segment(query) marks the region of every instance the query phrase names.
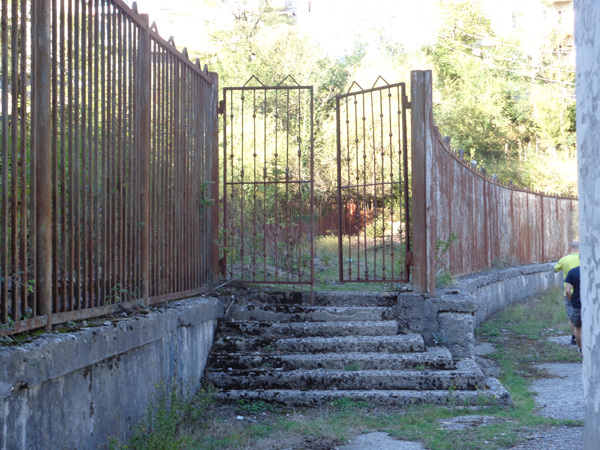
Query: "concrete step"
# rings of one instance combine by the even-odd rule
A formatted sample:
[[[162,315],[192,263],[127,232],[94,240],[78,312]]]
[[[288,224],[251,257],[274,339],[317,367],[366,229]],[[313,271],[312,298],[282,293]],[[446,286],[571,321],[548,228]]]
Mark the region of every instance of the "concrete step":
[[[398,299],[398,293],[394,292],[331,292],[314,292],[314,306],[396,306]],[[274,305],[310,305],[310,292],[297,292],[275,291],[273,292],[258,292],[250,296],[250,300],[259,303]]]
[[[230,335],[246,336],[269,335],[276,337],[312,337],[321,336],[325,337],[340,336],[370,336],[393,335],[398,334],[398,325],[396,321],[390,320],[388,321],[316,322],[291,322],[275,323],[252,321],[229,321],[220,323],[218,332]]]
[[[314,304],[320,306],[363,306],[367,305],[372,306],[394,306],[398,304],[398,293],[394,292],[314,292]],[[305,295],[305,303],[309,302],[309,296]]]
[[[354,307],[334,306],[320,307],[277,305],[246,305],[231,309],[230,315],[233,319],[245,321],[278,322],[303,322],[308,321],[323,322],[378,321],[392,319],[392,311],[390,307]]]
[[[240,400],[253,401],[260,400],[292,406],[305,407],[319,406],[339,400],[365,401],[374,406],[406,406],[414,404],[430,404],[460,406],[506,406],[511,404],[511,397],[508,391],[494,378],[487,378],[482,389],[478,390],[313,390],[309,391],[276,389],[272,390],[233,390],[216,393],[216,399],[225,402],[236,402]]]
[[[209,371],[246,370],[256,369],[271,370],[281,369],[289,371],[298,369],[311,370],[321,369],[336,370],[400,370],[404,369],[447,370],[457,368],[447,347],[435,347],[424,352],[406,353],[328,353],[316,354],[298,353],[273,356],[267,355],[223,354],[212,354],[209,365]]]
[[[456,370],[360,370],[356,371],[324,370],[312,370],[276,371],[259,369],[245,370],[236,370],[224,372],[206,372],[206,380],[216,387],[224,390],[239,389],[263,389],[330,390],[334,389],[343,390],[409,390],[413,389],[426,390],[474,390],[484,387],[485,377],[474,360],[463,360],[457,364]]]
[[[270,337],[245,338],[241,337],[218,337],[213,346],[213,352],[220,353],[258,352],[267,353],[336,353],[359,352],[381,352],[390,353],[425,352],[425,347],[422,336],[413,334],[385,336],[366,336],[322,337],[316,337],[281,339],[274,339]]]

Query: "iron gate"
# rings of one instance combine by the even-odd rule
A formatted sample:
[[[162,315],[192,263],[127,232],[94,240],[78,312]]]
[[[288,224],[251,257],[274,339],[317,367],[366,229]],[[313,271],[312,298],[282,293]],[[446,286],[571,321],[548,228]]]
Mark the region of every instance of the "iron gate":
[[[337,126],[338,227],[339,245],[339,281],[344,282],[408,282],[410,275],[410,205],[406,111],[409,107],[404,83],[389,84],[380,76],[371,89],[364,90],[354,82],[347,93],[336,96]],[[351,92],[354,87],[358,87],[361,91]],[[376,87],[381,80],[385,85]]]
[[[314,284],[314,241],[313,86],[301,86],[289,75],[278,86],[266,86],[254,76],[242,87],[225,88],[222,109],[224,118],[223,169],[223,257],[222,271],[225,278],[242,282],[278,284]]]

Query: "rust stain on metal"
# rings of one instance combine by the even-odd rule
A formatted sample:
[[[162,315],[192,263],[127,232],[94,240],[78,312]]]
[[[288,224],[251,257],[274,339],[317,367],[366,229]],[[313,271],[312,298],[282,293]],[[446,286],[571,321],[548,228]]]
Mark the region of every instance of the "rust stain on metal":
[[[66,0],[2,2],[2,53],[1,57],[0,168],[0,228],[11,231],[0,233],[0,323],[13,323],[10,334],[82,316],[91,317],[129,301],[166,301],[200,292],[215,275],[210,266],[215,224],[211,185],[218,180],[211,157],[216,139],[216,77],[201,70],[148,26],[148,18],[135,12],[121,0],[78,2]],[[27,83],[28,60],[33,70],[32,83]]]

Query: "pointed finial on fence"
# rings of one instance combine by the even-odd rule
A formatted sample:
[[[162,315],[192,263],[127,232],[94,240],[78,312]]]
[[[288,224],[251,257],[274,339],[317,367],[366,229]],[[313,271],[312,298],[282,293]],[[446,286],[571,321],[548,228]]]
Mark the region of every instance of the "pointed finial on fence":
[[[495,172],[492,176],[492,181],[496,183],[498,178],[496,173]]]
[[[189,57],[187,47],[184,47],[181,53],[182,53],[182,55],[186,57],[186,59],[190,60],[189,59]]]
[[[451,137],[447,136],[444,136],[442,139],[443,144],[450,150],[451,150]]]
[[[158,33],[158,29],[157,26],[156,21],[153,21],[151,26],[150,29],[156,32],[157,33]]]
[[[513,187],[513,180],[511,179],[508,180],[508,185],[509,187]]]
[[[477,162],[476,160],[472,160],[471,162],[471,166],[474,171],[476,170]]]
[[[464,160],[464,149],[459,149],[458,154],[459,152],[459,158],[462,160]]]
[[[201,70],[201,66],[199,58],[196,58],[195,64],[198,69]]]
[[[204,66],[204,71],[207,75],[209,72],[208,67],[206,63]]]
[[[168,40],[168,43],[172,45],[173,46],[175,46],[175,43],[174,36],[170,36]]]
[[[139,14],[137,2],[133,2],[131,7],[134,12]]]
[[[484,167],[482,167],[481,170],[482,175],[485,177],[486,177],[487,169]]]

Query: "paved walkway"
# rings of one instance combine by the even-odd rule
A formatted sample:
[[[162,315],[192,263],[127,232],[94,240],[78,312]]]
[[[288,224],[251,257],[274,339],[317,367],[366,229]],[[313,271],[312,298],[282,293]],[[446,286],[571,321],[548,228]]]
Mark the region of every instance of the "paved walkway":
[[[382,450],[426,450],[420,443],[413,442],[401,441],[391,438],[387,433],[381,432],[374,432],[372,433],[364,434],[357,437],[350,445],[339,447],[339,450],[375,450],[373,449]]]

